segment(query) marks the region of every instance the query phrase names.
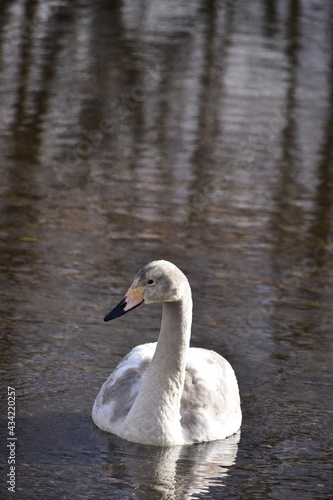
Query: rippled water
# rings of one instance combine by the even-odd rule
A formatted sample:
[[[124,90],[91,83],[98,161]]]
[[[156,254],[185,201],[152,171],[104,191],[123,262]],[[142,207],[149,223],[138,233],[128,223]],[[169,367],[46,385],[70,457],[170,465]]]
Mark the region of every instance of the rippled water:
[[[7,462],[7,385],[16,389],[16,498],[206,499],[332,499],[332,425],[333,231],[332,224],[333,88],[332,3],[303,0],[211,2],[86,2],[13,0],[0,3],[0,130],[1,372],[2,376],[1,453]],[[187,274],[193,290],[194,310],[192,345],[216,350],[232,363],[239,381],[244,418],[241,435],[225,441],[167,450],[135,445],[98,430],[91,421],[91,406],[102,383],[124,355],[137,344],[156,340],[161,312],[158,306],[148,306],[106,325],[103,315],[120,300],[139,268],[156,257],[171,260]],[[3,480],[0,496],[8,494]],[[4,476],[10,471],[5,461]]]

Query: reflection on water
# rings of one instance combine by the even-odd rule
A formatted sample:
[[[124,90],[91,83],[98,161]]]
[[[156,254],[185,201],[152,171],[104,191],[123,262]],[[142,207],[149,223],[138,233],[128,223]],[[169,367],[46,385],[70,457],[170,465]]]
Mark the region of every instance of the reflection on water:
[[[179,498],[179,491],[191,498],[221,498],[221,491],[229,498],[285,499],[308,498],[332,498],[333,492],[329,479],[331,455],[332,384],[333,270],[332,192],[333,96],[333,52],[331,36],[333,4],[306,0],[157,2],[89,2],[6,0],[0,3],[0,170],[1,372],[5,383],[15,387],[18,400],[18,491],[22,498],[67,498],[77,492],[77,498]],[[111,326],[102,324],[104,315],[124,292],[139,268],[156,257],[174,261],[188,276],[194,293],[193,345],[216,350],[231,362],[239,380],[244,416],[241,439],[227,458],[221,443],[176,450],[149,450],[125,444],[94,429],[89,413],[100,385],[123,356],[137,343],[155,341],[160,321],[160,307],[150,306]],[[6,430],[5,410],[0,419]]]
[[[152,494],[160,493],[159,498],[171,500],[181,498],[185,499],[196,498],[198,494],[208,492],[210,486],[223,484],[223,480],[226,476],[229,468],[235,461],[240,434],[225,440],[191,446],[180,446],[168,448],[160,448],[141,446],[126,442],[111,441],[104,455],[106,462],[111,460],[110,469],[111,472],[116,455],[122,464],[124,470],[121,477],[127,483],[135,482],[137,491],[137,498],[144,500],[149,490]],[[150,464],[147,468],[142,464]],[[99,453],[103,453],[101,446]]]

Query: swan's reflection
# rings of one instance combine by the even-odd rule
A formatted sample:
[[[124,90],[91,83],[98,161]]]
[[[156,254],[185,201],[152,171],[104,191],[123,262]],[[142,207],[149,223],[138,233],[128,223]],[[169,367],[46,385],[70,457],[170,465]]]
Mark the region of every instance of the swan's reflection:
[[[196,498],[195,494],[207,492],[210,486],[223,486],[229,467],[235,463],[240,437],[240,432],[226,439],[193,445],[164,448],[138,445],[113,437],[108,440],[108,458],[114,467],[115,459],[121,461],[122,478],[125,482],[136,485],[135,490],[136,498],[146,500],[160,498],[164,500],[172,500]]]

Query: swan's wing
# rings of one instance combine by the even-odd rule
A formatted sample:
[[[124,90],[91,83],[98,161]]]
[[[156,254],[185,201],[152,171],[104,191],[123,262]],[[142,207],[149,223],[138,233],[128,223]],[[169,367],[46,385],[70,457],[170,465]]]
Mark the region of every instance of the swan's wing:
[[[101,388],[93,406],[93,419],[96,425],[102,429],[110,432],[117,433],[117,429],[122,425],[127,415],[133,404],[140,389],[147,370],[156,348],[156,343],[150,343],[135,347],[118,365],[114,372],[108,378]]]
[[[233,434],[239,429],[241,421],[240,403],[238,386],[234,371],[231,366],[225,359],[215,352],[199,348],[191,348],[186,369],[184,388],[181,401],[181,423],[184,433],[190,441],[205,441],[224,438]]]

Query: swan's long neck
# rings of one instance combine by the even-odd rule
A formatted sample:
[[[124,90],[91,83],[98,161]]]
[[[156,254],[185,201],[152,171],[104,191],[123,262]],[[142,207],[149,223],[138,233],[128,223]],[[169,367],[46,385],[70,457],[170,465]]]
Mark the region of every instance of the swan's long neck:
[[[183,387],[191,333],[192,311],[192,300],[190,291],[179,302],[167,302],[163,304],[162,322],[156,350],[139,393],[125,421],[124,427],[127,434],[134,441],[140,442],[140,434],[151,440],[151,444],[160,445],[172,445],[174,440],[178,440],[181,433],[180,418],[180,403]],[[138,438],[132,434],[138,434]]]
[[[169,378],[176,377],[184,374],[187,359],[191,332],[192,310],[192,302],[183,300],[178,302],[163,303],[162,321],[160,332],[155,354],[151,364],[154,368],[156,364],[157,371],[164,373],[164,376],[168,374]]]

